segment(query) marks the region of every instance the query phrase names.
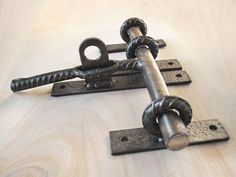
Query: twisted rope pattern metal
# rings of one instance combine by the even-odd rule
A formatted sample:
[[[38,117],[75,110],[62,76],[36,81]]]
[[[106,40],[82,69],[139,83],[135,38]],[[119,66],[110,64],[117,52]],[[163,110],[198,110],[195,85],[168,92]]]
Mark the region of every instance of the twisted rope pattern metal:
[[[158,53],[158,45],[156,41],[152,38],[147,36],[139,36],[130,41],[127,47],[127,49],[126,54],[127,58],[132,58],[136,57],[135,52],[136,49],[140,46],[145,45],[143,46],[148,46],[148,47],[150,50],[152,54],[154,59],[157,57]]]
[[[174,110],[178,112],[180,117],[185,125],[187,126],[191,121],[192,115],[192,111],[191,107],[187,101],[181,98],[173,96],[165,96],[152,102],[146,107],[143,114],[142,121],[143,125],[149,133],[156,135],[157,135],[160,133],[159,129],[159,125],[157,122],[157,118],[162,114],[170,110]]]
[[[123,40],[127,43],[131,42],[130,41],[129,35],[127,34],[127,30],[132,27],[138,27],[140,30],[143,36],[144,34],[144,37],[147,33],[147,27],[145,23],[142,19],[136,18],[131,18],[127,20],[122,24],[122,25],[120,29],[120,34]]]
[[[27,78],[21,78],[12,80],[11,85],[11,90],[15,92],[18,91],[24,90],[40,86],[45,85],[56,82],[60,81],[65,80],[71,79],[76,77],[75,74],[73,67],[72,69],[58,70],[60,71],[52,72],[35,76]]]
[[[86,79],[111,75],[113,73],[120,70],[137,69],[138,69],[138,60],[136,59],[129,59],[131,60],[113,61],[113,65],[109,66],[110,67],[92,69],[83,71],[81,66],[80,66],[73,68],[62,70],[57,71],[39,75],[27,78],[21,78],[12,80],[11,85],[11,89],[14,93],[15,92],[32,88],[57,82],[65,80],[72,79],[77,77],[82,79]]]

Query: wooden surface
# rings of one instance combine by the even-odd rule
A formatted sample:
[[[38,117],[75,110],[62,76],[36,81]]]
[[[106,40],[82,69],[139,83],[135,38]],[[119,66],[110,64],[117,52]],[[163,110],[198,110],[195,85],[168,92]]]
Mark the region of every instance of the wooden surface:
[[[221,177],[236,176],[236,121],[235,117],[236,113],[236,31],[236,1],[232,0],[191,0],[173,1],[169,0],[143,1],[110,1],[106,0],[94,1],[42,0],[38,1],[26,0],[0,0],[0,131],[0,177],[93,177],[97,176],[108,177],[115,176],[144,177],[175,177],[202,176]],[[142,112],[150,100],[147,91],[143,89],[72,96],[56,98],[50,97],[51,85],[18,93],[11,93],[9,86],[12,78],[24,77],[46,72],[75,66],[79,64],[78,46],[85,38],[95,36],[101,38],[106,44],[122,42],[118,30],[125,19],[135,16],[141,18],[148,24],[148,35],[157,38],[162,38],[166,41],[168,46],[159,52],[159,58],[178,58],[184,68],[191,76],[193,82],[190,86],[169,87],[171,93],[184,98],[191,103],[194,113],[193,120],[218,119],[223,123],[231,138],[229,142],[211,144],[189,147],[177,152],[172,152],[167,150],[133,154],[115,157],[110,155],[110,149],[108,133],[111,130],[140,127]],[[111,55],[112,59],[125,58],[124,53]]]

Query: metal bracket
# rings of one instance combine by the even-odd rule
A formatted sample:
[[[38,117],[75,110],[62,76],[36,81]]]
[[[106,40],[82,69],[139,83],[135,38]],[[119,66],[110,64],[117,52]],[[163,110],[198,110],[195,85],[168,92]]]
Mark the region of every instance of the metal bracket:
[[[156,60],[156,63],[158,67],[161,72],[168,71],[182,70],[182,66],[181,65],[177,59],[168,59],[164,60]],[[130,70],[122,70],[124,71],[119,71],[114,73],[113,76],[129,75],[130,74],[140,73],[140,71]]]
[[[91,38],[84,40],[80,46],[79,49],[80,56],[83,70],[93,69],[98,68],[106,67],[111,65],[112,61],[109,60],[107,48],[104,42],[101,40],[97,38]],[[102,75],[102,76],[97,75],[97,77],[94,77],[85,79],[87,89],[96,89],[96,86],[99,85],[99,88],[110,87],[112,83],[111,74],[108,74],[107,72],[106,76]],[[95,46],[98,48],[99,48],[101,54],[100,57],[95,60],[88,59],[85,54],[85,49],[90,46]]]
[[[119,155],[132,153],[148,151],[155,150],[165,149],[166,147],[163,140],[161,136],[153,136],[147,132],[145,128],[137,128],[133,129],[130,129],[114,131],[109,131],[112,155]],[[218,120],[214,119],[213,120],[209,120],[197,121],[190,123],[187,127],[189,134],[190,145],[204,144],[212,142],[225,141],[229,140],[229,136],[221,123]]]
[[[119,44],[112,44],[106,45],[106,46],[108,53],[122,52],[126,51],[127,47],[127,43],[121,43]],[[162,48],[166,46],[166,44],[164,40],[162,39],[157,39],[156,41],[158,45],[158,48]]]
[[[143,79],[143,76],[138,72],[130,70],[126,70],[128,71],[120,71],[113,74],[112,81],[112,86],[110,87],[102,88],[98,88],[88,89],[85,80],[76,81],[64,82],[55,83],[52,89],[51,96],[62,96],[78,94],[94,93],[98,92],[102,92],[113,91],[130,89],[145,88],[146,86]],[[159,68],[162,72],[162,75],[167,85],[180,85],[187,84],[191,83],[191,80],[189,76],[186,71],[181,70],[182,68],[177,59],[172,59],[170,60],[160,60],[156,62]]]

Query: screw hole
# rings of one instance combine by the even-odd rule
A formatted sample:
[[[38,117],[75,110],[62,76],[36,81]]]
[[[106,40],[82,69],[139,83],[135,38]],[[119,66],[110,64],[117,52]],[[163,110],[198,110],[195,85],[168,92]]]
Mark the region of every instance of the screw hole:
[[[128,137],[127,136],[123,136],[122,138],[121,136],[121,141],[123,142],[128,141]]]
[[[217,128],[215,125],[211,125],[210,124],[209,129],[213,131],[218,129]]]
[[[60,88],[60,89],[64,89],[65,87],[65,85],[61,85]]]
[[[91,45],[93,46],[89,46],[85,49],[84,53],[87,58],[87,59],[92,60],[96,60],[100,58],[101,57],[101,53],[99,48],[96,46],[95,46]]]
[[[178,73],[180,74],[176,74],[176,77],[182,77],[182,74]]]
[[[171,62],[168,62],[168,65],[173,65],[175,63]]]

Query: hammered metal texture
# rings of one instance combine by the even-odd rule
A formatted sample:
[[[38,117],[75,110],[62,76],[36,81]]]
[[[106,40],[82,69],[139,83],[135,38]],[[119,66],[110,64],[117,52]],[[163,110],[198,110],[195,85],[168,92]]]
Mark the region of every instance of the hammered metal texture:
[[[177,59],[167,59],[163,60],[156,60],[156,63],[158,67],[161,72],[166,71],[181,70],[182,68],[182,67]],[[128,75],[126,74],[140,73],[140,71],[130,70],[124,70],[122,71],[118,71],[113,74],[113,76]]]
[[[109,132],[111,147],[111,155],[118,155],[132,153],[148,151],[154,150],[165,149],[164,141],[161,136],[155,136],[151,135],[143,128],[137,128],[133,129],[130,129],[114,131]],[[189,133],[190,145],[203,144],[213,142],[224,141],[229,140],[229,136],[221,123],[218,120],[214,119],[212,120],[197,121],[190,123],[187,127]]]
[[[78,94],[94,93],[99,92],[103,92],[121,90],[134,89],[141,88],[145,88],[146,86],[144,82],[143,78],[141,74],[137,73],[137,74],[122,76],[112,77],[112,81],[113,83],[112,87],[99,89],[87,89],[86,87],[86,83],[84,80],[78,81],[63,82],[57,83],[54,84],[52,90],[51,96],[62,96]],[[179,85],[191,83],[191,80],[186,71],[180,70],[176,71],[174,71],[162,72],[162,75],[167,85]],[[177,76],[181,75],[181,77]]]
[[[229,138],[229,136],[223,126],[218,120],[214,119],[215,120],[196,121],[189,124],[188,127],[189,132],[190,136],[189,135],[191,145],[197,144],[201,144],[205,142],[209,142],[219,140],[228,140]]]

